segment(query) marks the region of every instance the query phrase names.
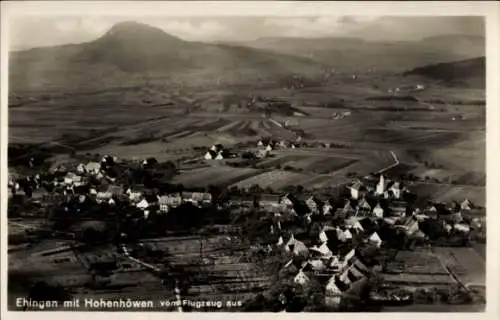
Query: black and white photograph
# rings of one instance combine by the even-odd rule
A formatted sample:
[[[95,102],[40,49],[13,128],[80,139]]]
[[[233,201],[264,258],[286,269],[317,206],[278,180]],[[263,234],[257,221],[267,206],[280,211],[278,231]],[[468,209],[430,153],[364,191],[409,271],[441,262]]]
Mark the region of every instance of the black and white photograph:
[[[47,312],[56,311],[289,313],[372,312],[486,312],[487,286],[496,284],[487,279],[487,214],[486,188],[487,94],[487,16],[478,14],[390,14],[335,10],[299,11],[316,5],[312,2],[254,2],[196,3],[151,2],[148,14],[112,2],[87,2],[88,7],[103,7],[91,13],[76,8],[58,13],[55,0],[41,14],[16,12],[5,16],[7,69],[1,68],[9,84],[2,105],[5,164],[2,171],[2,257],[5,308],[10,312]],[[498,9],[495,3],[478,3],[479,12]],[[4,7],[14,9],[14,0]]]

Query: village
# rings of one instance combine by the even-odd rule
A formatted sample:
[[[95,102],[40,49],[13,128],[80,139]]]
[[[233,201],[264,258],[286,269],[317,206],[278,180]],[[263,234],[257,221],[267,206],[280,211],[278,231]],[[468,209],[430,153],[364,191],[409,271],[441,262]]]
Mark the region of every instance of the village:
[[[212,186],[195,188],[166,183],[178,170],[172,162],[160,163],[154,157],[134,162],[107,155],[101,158],[71,166],[59,165],[49,170],[27,175],[12,175],[9,180],[9,223],[22,225],[32,220],[42,220],[43,227],[33,227],[9,234],[9,253],[21,250],[35,238],[62,238],[90,244],[113,243],[137,264],[156,270],[146,256],[140,260],[132,257],[127,247],[141,241],[149,241],[181,231],[185,234],[195,234],[219,225],[227,227],[210,229],[213,234],[227,233],[231,225],[235,231],[229,237],[250,244],[249,254],[264,268],[278,257],[280,266],[274,283],[242,306],[246,310],[300,311],[313,304],[318,311],[358,308],[362,305],[449,304],[466,304],[480,300],[485,284],[467,283],[470,275],[450,264],[444,254],[432,254],[440,268],[426,270],[425,264],[418,273],[410,271],[418,267],[419,258],[431,252],[434,247],[463,249],[485,241],[484,213],[468,199],[458,199],[451,203],[418,203],[418,194],[412,194],[403,182],[380,174],[355,178],[338,193],[329,197],[312,194],[306,190],[271,193],[257,186],[245,189]],[[276,141],[263,137],[242,157],[218,143],[199,155],[207,163],[235,158],[269,158],[273,150],[280,148],[300,149],[300,141]],[[394,271],[394,263],[402,252],[410,255],[401,270]],[[277,286],[281,286],[280,293],[263,298]],[[314,288],[315,303],[306,298]],[[36,172],[36,166],[30,162],[31,172]]]

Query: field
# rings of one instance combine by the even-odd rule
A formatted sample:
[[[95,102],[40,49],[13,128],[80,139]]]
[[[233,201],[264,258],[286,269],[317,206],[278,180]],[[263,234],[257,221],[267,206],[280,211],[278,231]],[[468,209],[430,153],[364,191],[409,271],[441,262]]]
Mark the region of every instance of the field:
[[[112,154],[124,159],[154,157],[161,161],[179,161],[203,156],[199,148],[206,148],[219,143],[230,148],[236,144],[253,142],[264,136],[270,136],[276,139],[294,140],[300,132],[303,142],[318,142],[342,144],[342,148],[304,148],[272,151],[275,157],[259,161],[256,169],[248,168],[208,167],[194,171],[184,170],[173,182],[193,186],[205,186],[209,184],[235,185],[248,187],[255,184],[279,190],[290,184],[314,189],[337,185],[349,181],[348,175],[364,176],[388,167],[395,162],[389,151],[397,153],[400,165],[386,173],[396,176],[410,173],[422,178],[433,178],[456,185],[415,184],[413,188],[420,195],[443,201],[467,199],[479,204],[484,204],[484,188],[474,187],[485,183],[485,159],[484,107],[470,101],[485,99],[481,90],[448,88],[432,83],[422,92],[403,93],[410,96],[406,100],[388,95],[387,89],[404,84],[415,85],[412,79],[395,75],[384,76],[366,73],[355,82],[346,75],[339,75],[322,84],[297,90],[284,90],[279,83],[252,83],[236,86],[209,86],[196,89],[174,85],[169,87],[154,81],[149,85],[104,89],[96,92],[55,94],[46,92],[17,94],[9,111],[10,142],[45,142],[58,139],[65,134],[77,142],[67,138],[59,141],[76,149],[78,153]],[[278,99],[308,114],[301,116],[290,116],[275,109],[266,115],[260,110],[253,110],[240,103],[250,97],[264,97]],[[225,97],[234,97],[228,108],[223,102]],[[344,118],[334,119],[334,114],[349,112]],[[424,160],[437,166],[424,166]],[[458,114],[462,120],[452,120]]]
[[[289,167],[307,172],[324,173],[331,173],[349,166],[357,161],[357,159],[329,156],[320,156],[314,155],[308,156],[304,154],[295,154],[293,155],[288,155],[280,156],[259,162],[258,167],[261,168],[268,169],[280,167],[280,168]]]
[[[242,181],[235,184],[238,188],[249,188],[254,185],[258,185],[263,188],[270,187],[273,189],[278,190],[288,185],[298,185],[305,181],[309,180],[311,177],[311,175],[307,174],[285,171],[274,170],[274,171],[263,173]]]
[[[455,280],[449,275],[440,260],[431,251],[424,249],[416,251],[399,251],[395,259],[389,262],[386,271],[382,274],[383,278],[391,284],[395,284],[411,286],[444,286],[454,284]]]
[[[434,250],[439,258],[450,268],[452,272],[460,278],[461,282],[467,286],[476,287],[484,287],[486,284],[485,280],[486,268],[485,261],[478,252],[473,249],[468,247],[460,248],[436,247]]]
[[[486,201],[485,196],[485,188],[481,187],[462,185],[436,184],[430,183],[415,183],[409,187],[411,191],[422,197],[428,197],[435,201],[442,202],[461,201],[468,199],[474,203],[481,206],[485,206]]]
[[[225,236],[215,236],[206,238],[192,237],[175,237],[158,239],[152,242],[144,241],[157,249],[168,251],[170,262],[174,265],[189,270],[194,267],[201,277],[189,288],[189,297],[201,299],[216,300],[225,300],[229,297],[233,301],[251,297],[254,291],[264,288],[269,285],[270,276],[259,270],[251,263],[246,261],[245,255],[248,249],[237,244],[231,239]],[[204,280],[204,276],[209,278]]]
[[[211,184],[214,185],[224,185],[237,183],[238,181],[246,179],[252,179],[251,177],[257,176],[263,171],[250,168],[235,168],[221,165],[207,168],[190,170],[182,173],[174,178],[173,182],[182,184],[186,186],[206,186]]]

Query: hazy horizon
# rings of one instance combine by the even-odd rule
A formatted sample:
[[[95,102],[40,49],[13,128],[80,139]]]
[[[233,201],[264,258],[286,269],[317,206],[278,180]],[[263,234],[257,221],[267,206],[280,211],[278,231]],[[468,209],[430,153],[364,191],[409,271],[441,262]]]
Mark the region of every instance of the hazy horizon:
[[[399,41],[403,40],[414,41],[429,37],[443,35],[458,35],[485,36],[484,18],[479,16],[326,16],[304,17],[263,17],[259,16],[237,17],[132,17],[100,16],[90,17],[46,16],[40,17],[28,16],[9,20],[9,51],[16,51],[34,48],[89,42],[98,38],[104,34],[115,24],[126,21],[134,21],[157,27],[170,34],[187,41],[215,42],[248,41],[271,37],[296,37],[305,38],[344,37],[357,38],[369,41]]]

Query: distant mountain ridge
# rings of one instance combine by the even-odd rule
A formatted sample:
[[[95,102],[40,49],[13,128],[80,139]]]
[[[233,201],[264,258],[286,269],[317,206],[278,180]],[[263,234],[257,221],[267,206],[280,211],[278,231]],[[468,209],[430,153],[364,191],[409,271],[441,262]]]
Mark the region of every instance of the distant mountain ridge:
[[[435,63],[463,60],[485,55],[485,38],[480,36],[460,35],[440,35],[416,41],[368,41],[361,38],[351,37],[331,38],[308,38],[280,37],[261,38],[253,41],[237,42],[238,45],[306,57],[325,64],[340,70],[355,71],[362,71],[372,67],[382,71],[391,71],[400,72],[417,67]]]
[[[94,41],[87,43],[35,49],[11,53],[9,61],[9,69],[10,83],[12,87],[39,89],[62,86],[72,86],[76,88],[91,85],[108,87],[116,83],[131,81],[139,81],[142,76],[155,77],[184,77],[190,81],[196,81],[197,77],[187,77],[188,74],[197,75],[199,80],[214,81],[221,75],[233,81],[251,78],[284,76],[291,73],[306,74],[316,74],[322,65],[307,58],[230,45],[189,42],[173,36],[158,28],[135,22],[122,22],[112,27],[106,34]]]
[[[473,87],[485,88],[486,78],[486,64],[485,57],[480,57],[476,58],[447,63],[442,63],[430,65],[413,69],[405,72],[404,75],[417,75],[442,81],[449,85],[467,85]]]

